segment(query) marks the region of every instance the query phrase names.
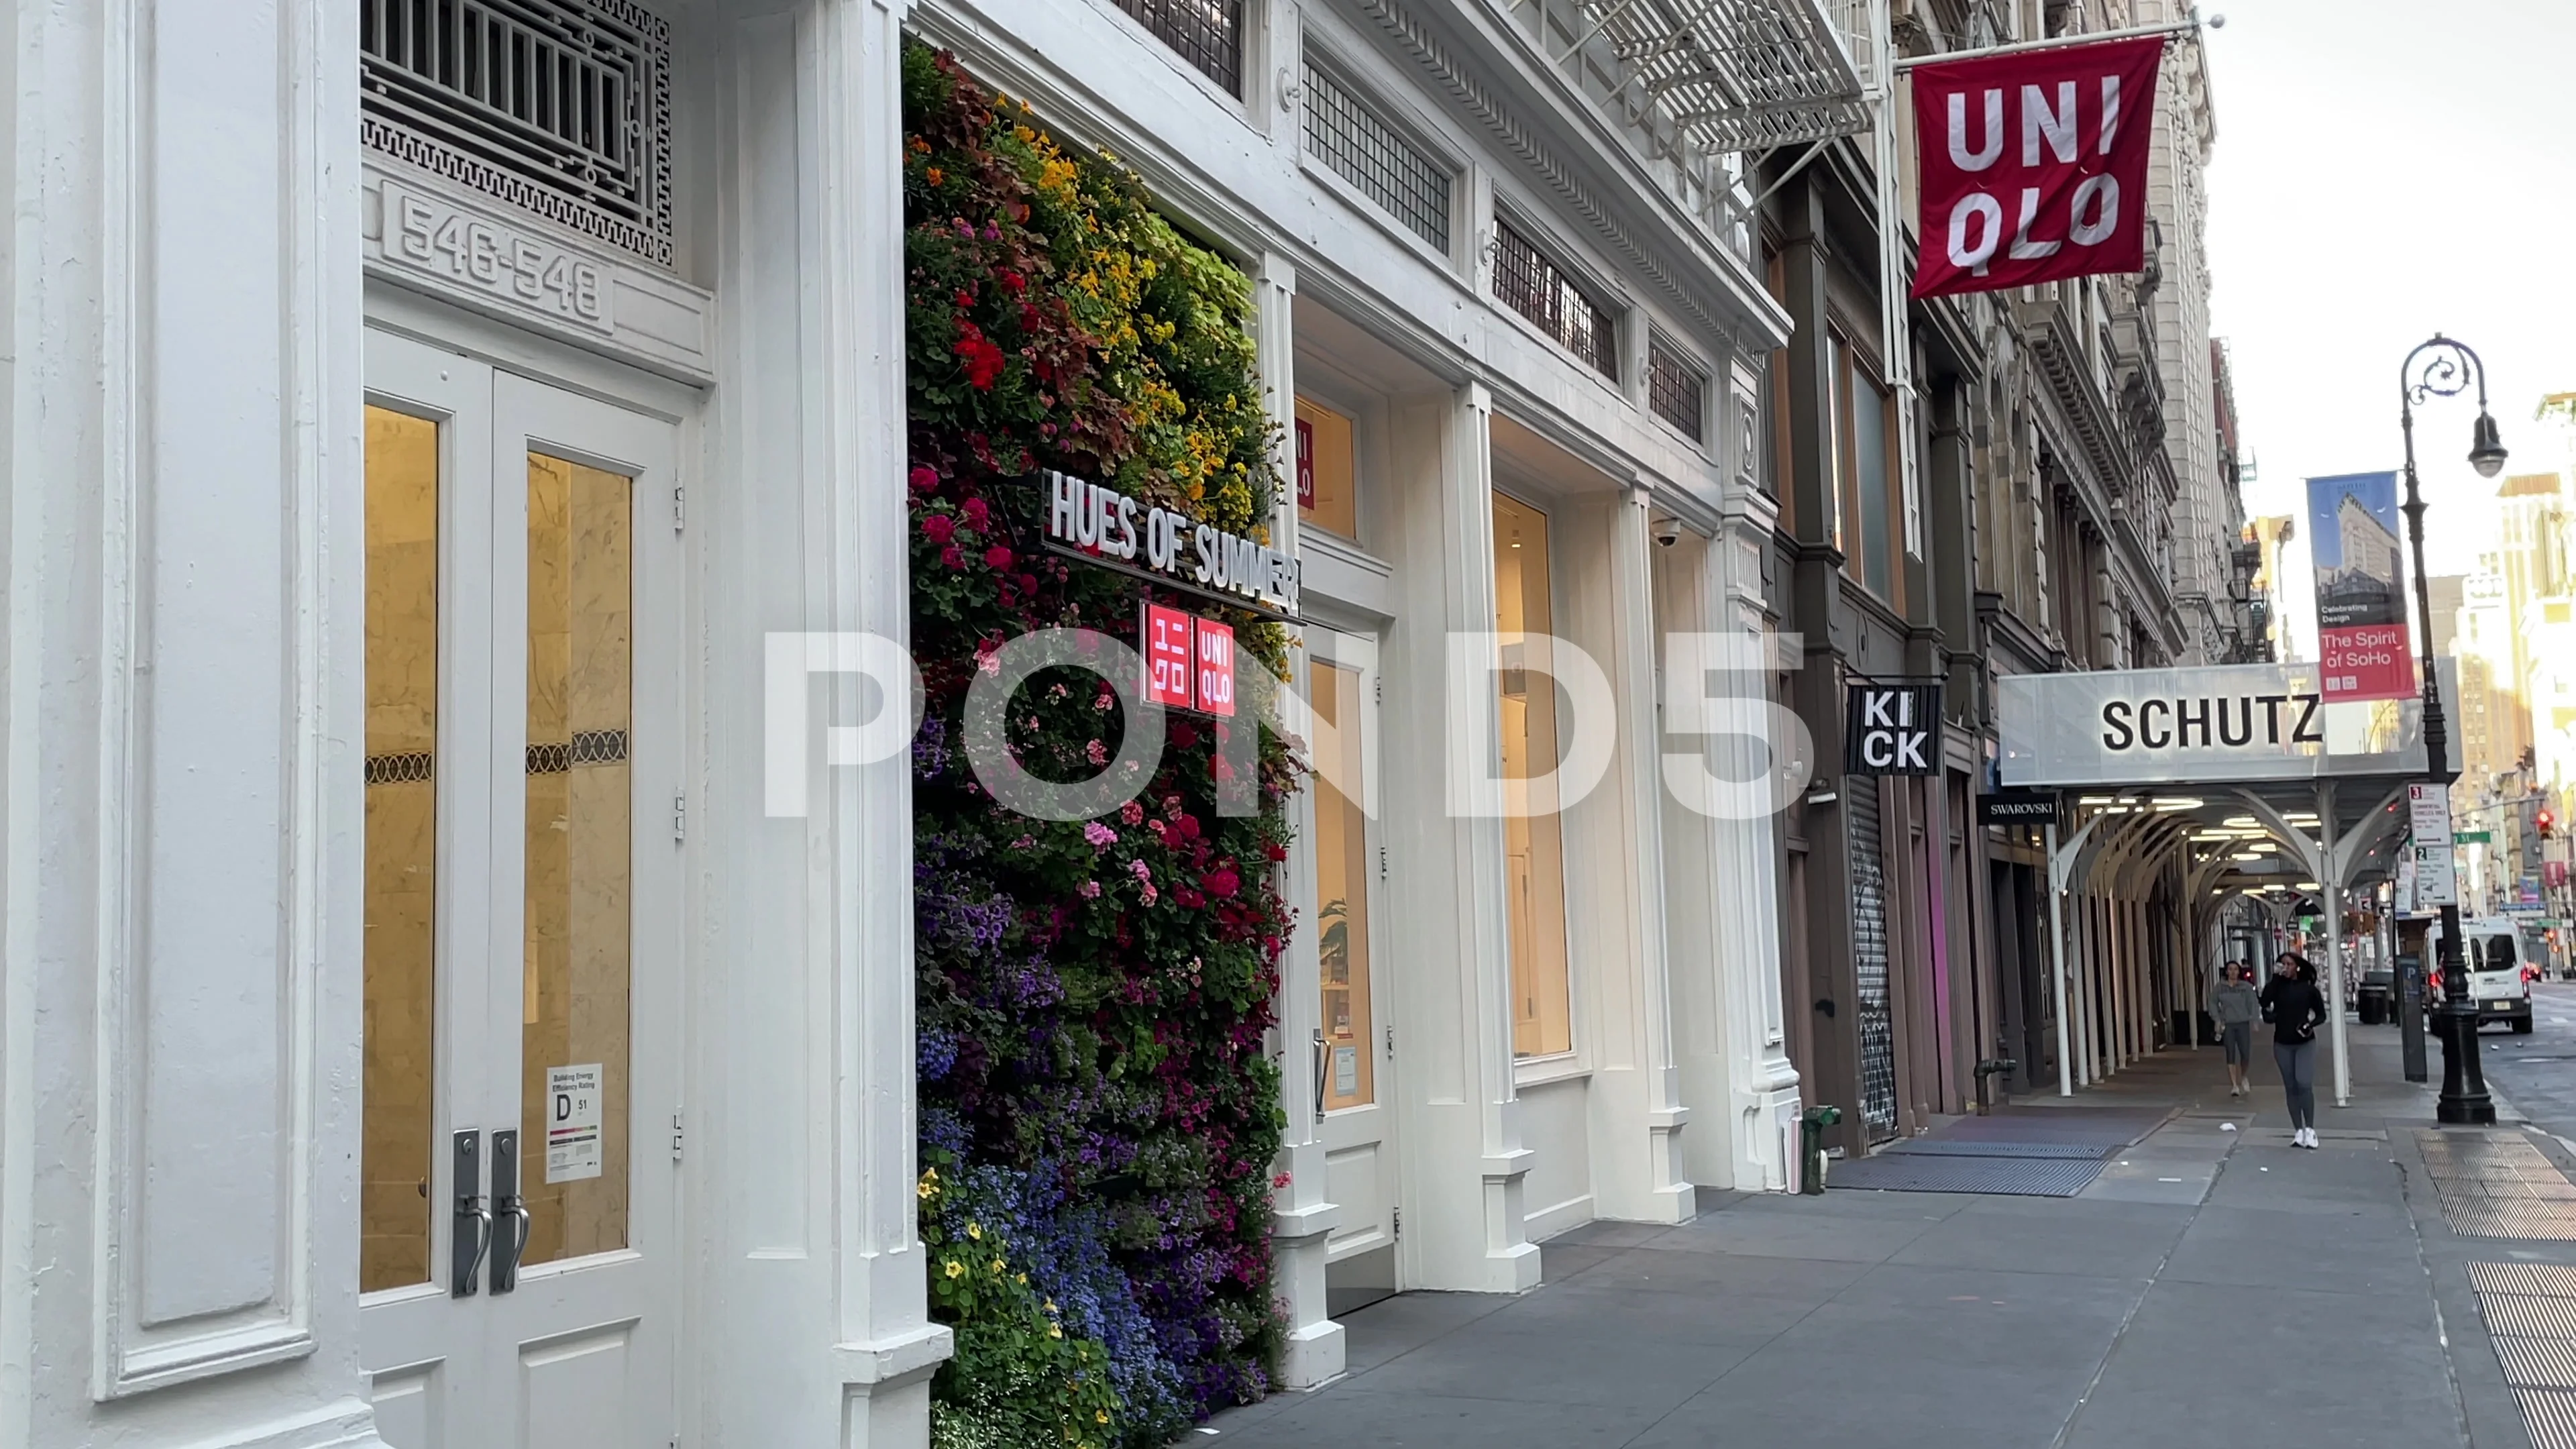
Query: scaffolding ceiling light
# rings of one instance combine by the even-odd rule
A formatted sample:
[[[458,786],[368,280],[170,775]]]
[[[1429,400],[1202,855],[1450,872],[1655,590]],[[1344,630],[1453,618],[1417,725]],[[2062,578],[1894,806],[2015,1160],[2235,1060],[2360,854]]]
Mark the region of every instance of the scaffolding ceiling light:
[[[1872,125],[1870,94],[1844,36],[1818,0],[1587,0],[1585,11],[1593,32],[1607,38],[1649,99],[1695,140],[1717,152],[1754,152],[1864,132]]]

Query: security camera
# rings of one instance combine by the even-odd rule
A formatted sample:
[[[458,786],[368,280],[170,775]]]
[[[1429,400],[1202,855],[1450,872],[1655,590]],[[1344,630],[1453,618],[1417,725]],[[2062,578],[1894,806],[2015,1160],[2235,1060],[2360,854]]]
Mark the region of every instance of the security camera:
[[[1680,540],[1682,530],[1678,520],[1668,515],[1655,517],[1652,526],[1652,535],[1656,543],[1665,547],[1673,546]]]

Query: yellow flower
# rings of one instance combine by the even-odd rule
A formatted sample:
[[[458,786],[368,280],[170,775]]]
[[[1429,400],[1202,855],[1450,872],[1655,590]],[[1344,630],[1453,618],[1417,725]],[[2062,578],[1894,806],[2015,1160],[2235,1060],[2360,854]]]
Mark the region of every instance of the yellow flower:
[[[982,1230],[979,1223],[970,1221],[967,1227],[967,1235],[972,1239],[980,1241],[983,1235]]]
[[[955,1260],[947,1260],[945,1264],[945,1273],[948,1278],[953,1280],[963,1275],[965,1270],[962,1264]]]
[[[991,1272],[996,1275],[1002,1274],[1005,1270],[1006,1265],[1004,1260],[997,1257],[992,1261]]]
[[[1026,1286],[1028,1281],[1026,1273],[1023,1272],[1016,1275],[1016,1282],[1021,1286]]]
[[[1058,1311],[1058,1308],[1051,1298],[1044,1301],[1044,1308],[1046,1312],[1052,1314]]]
[[[1049,1333],[1050,1339],[1062,1339],[1063,1333],[1060,1325],[1050,1325]]]
[[[1109,1417],[1104,1410],[1095,1410],[1095,1422],[1105,1424],[1109,1422]]]

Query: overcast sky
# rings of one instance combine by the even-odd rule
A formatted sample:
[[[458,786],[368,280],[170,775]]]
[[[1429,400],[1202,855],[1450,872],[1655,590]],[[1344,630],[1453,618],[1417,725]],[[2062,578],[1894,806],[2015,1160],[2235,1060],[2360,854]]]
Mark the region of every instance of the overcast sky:
[[[2506,473],[2555,469],[2568,455],[2558,426],[2532,421],[2539,396],[2576,386],[2576,0],[2201,0],[2228,23],[2208,37],[2218,135],[2210,173],[2214,333],[2229,342],[2244,445],[2259,464],[2259,481],[2246,492],[2249,511],[2304,516],[2304,478],[2401,466],[2397,370],[2408,350],[2437,330],[2470,343],[2489,364],[2491,404],[2512,457]],[[2465,465],[2475,405],[2465,398],[2419,409],[2416,432],[2432,573],[2467,572],[2496,535],[2495,487]],[[2300,655],[2315,658],[2307,551],[2298,545],[2281,601],[2300,633]]]

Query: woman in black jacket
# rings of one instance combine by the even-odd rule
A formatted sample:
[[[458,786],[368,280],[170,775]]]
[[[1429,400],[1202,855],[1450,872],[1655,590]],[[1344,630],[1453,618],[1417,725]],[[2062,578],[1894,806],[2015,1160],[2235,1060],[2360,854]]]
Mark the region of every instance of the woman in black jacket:
[[[2327,1020],[2327,1009],[2315,982],[2315,970],[2305,957],[2292,953],[2281,958],[2291,971],[2267,983],[2259,998],[2264,1017],[2275,1026],[2274,1055],[2283,1080],[2288,1111],[2294,1130],[2294,1146],[2316,1149],[2314,1082],[2315,1029]]]

